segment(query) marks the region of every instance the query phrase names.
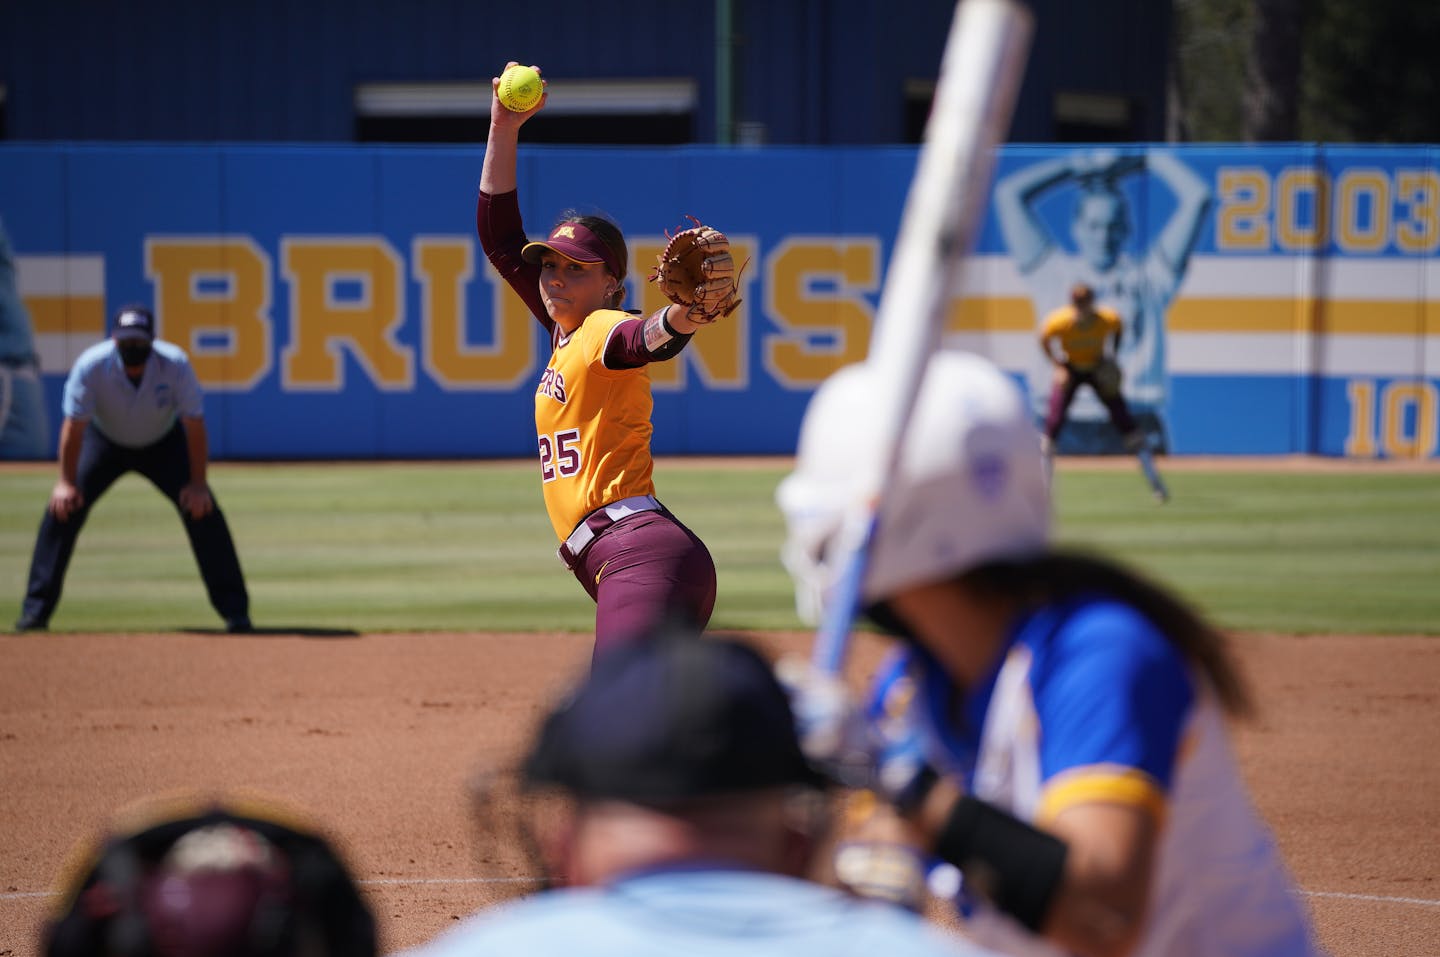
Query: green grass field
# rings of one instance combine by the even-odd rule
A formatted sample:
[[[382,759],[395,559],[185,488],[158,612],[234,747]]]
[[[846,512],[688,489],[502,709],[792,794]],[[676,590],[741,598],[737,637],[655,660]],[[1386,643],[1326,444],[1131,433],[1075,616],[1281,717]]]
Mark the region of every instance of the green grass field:
[[[211,482],[230,521],[250,588],[257,627],[375,630],[589,630],[594,606],[556,559],[534,464],[528,462],[216,465]],[[1339,632],[1440,633],[1440,475],[1411,472],[1317,474],[1174,470],[1167,475],[1175,499],[1164,507],[1153,504],[1134,470],[1089,470],[1063,465],[1056,484],[1060,540],[1107,553],[1171,585],[1228,628],[1306,633]],[[145,480],[133,474],[121,480],[96,507],[81,538],[52,629],[124,631],[217,628],[177,516]],[[772,494],[785,469],[782,462],[720,466],[666,459],[656,465],[660,496],[710,545],[720,572],[720,594],[714,628],[798,629],[789,581],[777,559],[783,530]],[[53,479],[53,468],[0,467],[0,630],[18,614],[35,530]]]

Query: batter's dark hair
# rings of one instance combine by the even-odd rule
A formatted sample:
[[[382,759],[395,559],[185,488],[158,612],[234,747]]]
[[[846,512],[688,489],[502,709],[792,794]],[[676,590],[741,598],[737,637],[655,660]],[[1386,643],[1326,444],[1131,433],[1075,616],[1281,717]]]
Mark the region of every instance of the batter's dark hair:
[[[619,268],[618,288],[610,303],[611,308],[619,308],[625,297],[626,291],[624,281],[628,272],[628,247],[622,231],[618,225],[610,218],[601,214],[591,213],[583,213],[575,209],[570,209],[561,213],[555,225],[566,223],[575,223],[585,226],[606,244]]]
[[[1104,595],[1133,606],[1151,622],[1195,665],[1205,674],[1224,708],[1233,714],[1242,715],[1252,712],[1249,692],[1229,650],[1227,637],[1169,591],[1108,559],[1075,551],[1055,550],[1027,559],[998,561],[978,566],[959,576],[958,581],[977,592],[1014,600],[1023,607],[1034,607],[1082,595]]]

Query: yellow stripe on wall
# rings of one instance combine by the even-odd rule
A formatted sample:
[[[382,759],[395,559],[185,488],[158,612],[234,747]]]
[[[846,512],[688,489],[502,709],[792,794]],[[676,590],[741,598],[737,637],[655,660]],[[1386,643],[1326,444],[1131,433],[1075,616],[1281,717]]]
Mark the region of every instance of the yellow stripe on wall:
[[[1036,333],[1039,325],[1031,301],[1023,297],[965,297],[953,301],[950,306],[944,332],[949,333],[997,332],[1016,333]]]
[[[1176,301],[1171,305],[1167,319],[1167,329],[1177,332],[1226,333],[1296,333],[1309,327],[1310,317],[1302,302],[1288,299],[1196,299],[1187,298]]]
[[[92,335],[96,338],[103,338],[106,327],[106,316],[103,297],[30,296],[23,299],[31,318],[35,334],[81,334]]]
[[[1418,336],[1440,333],[1440,323],[1435,322],[1440,311],[1440,304],[1423,301],[1412,302],[1335,300],[1322,303],[1318,327],[1321,331],[1344,334]]]
[[[1170,310],[1167,327],[1173,331],[1208,333],[1296,333],[1308,330],[1343,335],[1384,335],[1407,336],[1440,335],[1440,302],[1431,301],[1337,300],[1318,302],[1313,300],[1187,298],[1175,301]]]

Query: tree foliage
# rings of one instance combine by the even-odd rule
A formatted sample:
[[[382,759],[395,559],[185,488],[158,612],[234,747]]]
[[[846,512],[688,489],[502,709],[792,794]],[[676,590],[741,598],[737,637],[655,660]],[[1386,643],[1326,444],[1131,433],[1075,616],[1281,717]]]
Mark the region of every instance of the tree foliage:
[[[1335,142],[1440,143],[1440,71],[1433,67],[1435,51],[1440,48],[1440,3],[1405,0],[1174,0],[1173,64],[1170,103],[1176,114],[1171,126],[1178,140],[1240,142],[1282,139]]]

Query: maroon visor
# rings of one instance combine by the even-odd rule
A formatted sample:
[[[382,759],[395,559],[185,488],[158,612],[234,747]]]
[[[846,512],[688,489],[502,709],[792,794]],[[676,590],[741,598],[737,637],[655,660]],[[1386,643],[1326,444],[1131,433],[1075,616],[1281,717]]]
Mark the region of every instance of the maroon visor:
[[[553,229],[548,239],[542,242],[530,242],[523,247],[521,254],[524,260],[531,263],[539,263],[544,250],[549,250],[576,263],[603,263],[612,274],[623,279],[623,273],[610,249],[599,236],[581,223],[566,222],[558,225]]]

